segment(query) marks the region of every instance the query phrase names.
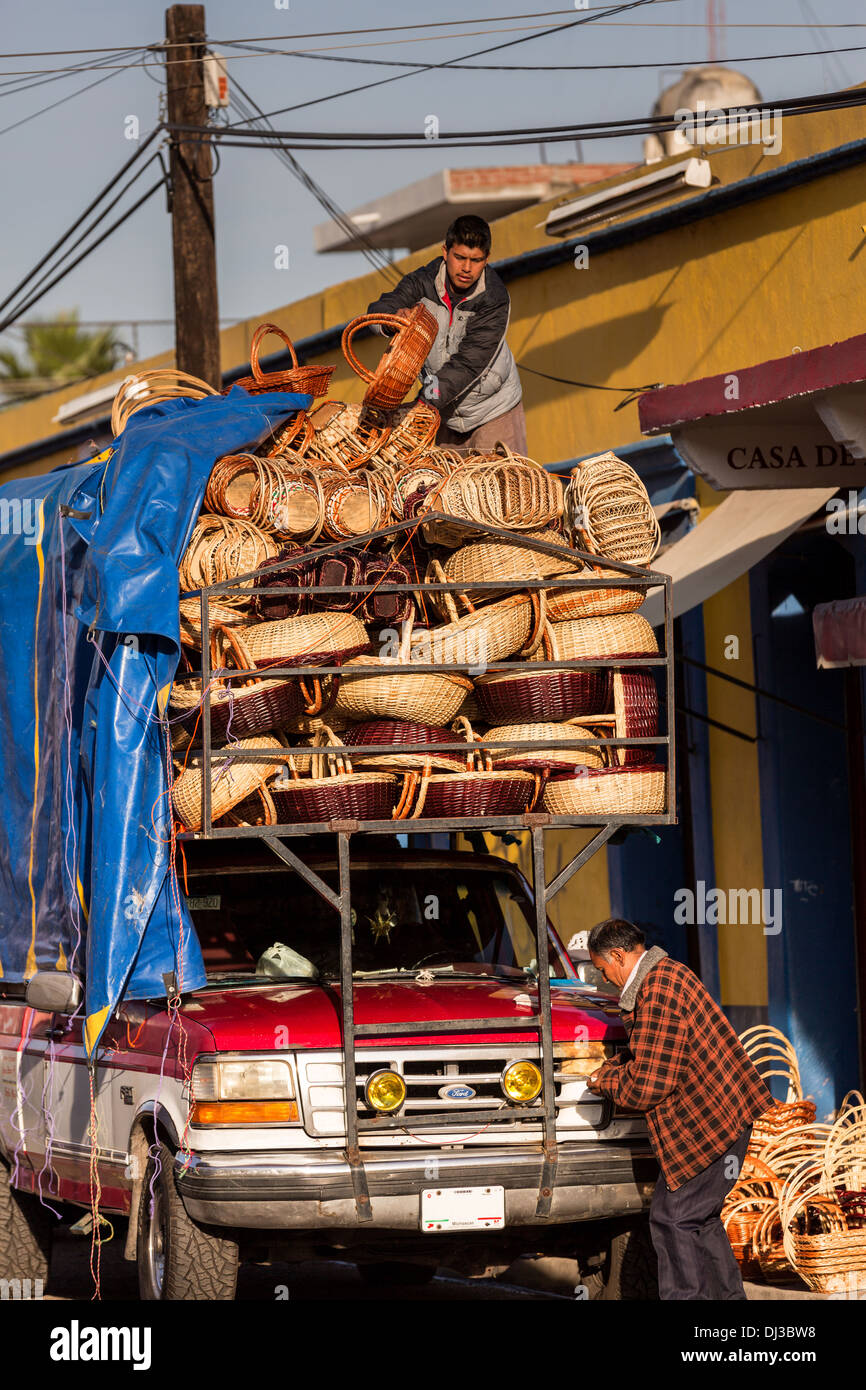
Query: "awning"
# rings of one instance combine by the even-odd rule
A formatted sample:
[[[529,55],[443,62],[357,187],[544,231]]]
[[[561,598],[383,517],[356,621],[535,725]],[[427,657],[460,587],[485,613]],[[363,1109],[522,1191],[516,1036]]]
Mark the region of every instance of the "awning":
[[[834,495],[836,488],[805,488],[774,491],[744,491],[732,493],[682,539],[671,545],[651,567],[673,577],[673,613],[675,617],[692,609],[735,580],[773,550]],[[659,590],[648,596],[641,611],[653,626],[663,622],[663,597]]]
[[[813,626],[818,667],[828,669],[851,666],[866,665],[866,595],[816,605],[813,610]]]
[[[718,489],[801,490],[807,487],[861,488],[866,480],[866,339],[864,335],[709,377],[646,393],[639,398],[640,425],[645,434],[669,433],[678,452],[691,468]]]

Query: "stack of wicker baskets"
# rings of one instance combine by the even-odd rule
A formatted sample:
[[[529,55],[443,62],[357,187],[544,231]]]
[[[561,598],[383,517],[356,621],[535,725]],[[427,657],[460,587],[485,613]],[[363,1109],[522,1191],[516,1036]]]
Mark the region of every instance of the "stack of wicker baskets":
[[[834,1123],[816,1123],[814,1102],[803,1097],[796,1055],[790,1041],[776,1028],[761,1025],[743,1033],[740,1039],[763,1078],[781,1077],[788,1083],[785,1101],[777,1102],[755,1122],[741,1174],[726,1200],[721,1217],[744,1277],[785,1284],[798,1277],[818,1292],[855,1297],[866,1292],[866,1103],[858,1091],[850,1092],[843,1100]]]
[[[212,819],[388,819],[506,815],[539,808],[563,816],[653,815],[666,809],[666,776],[652,743],[620,743],[658,738],[659,702],[652,668],[629,664],[657,653],[656,635],[638,611],[646,592],[640,578],[604,562],[608,543],[612,560],[644,567],[658,548],[658,529],[645,490],[634,472],[608,454],[583,462],[566,489],[555,474],[504,447],[473,454],[435,447],[438,414],[422,400],[401,405],[426,356],[435,326],[423,312],[386,322],[396,333],[375,372],[361,366],[351,341],[371,320],[353,320],[343,340],[348,362],[369,383],[362,406],[327,401],[277,427],[263,446],[218,459],[208,483],[203,508],[179,568],[182,662],[169,712],[177,766],[174,802],[180,821],[191,830],[201,824],[201,748],[207,723],[213,752]],[[247,390],[325,393],[331,369],[299,367],[290,339],[273,325],[262,325],[253,340]],[[283,337],[293,364],[285,372],[263,372],[258,349],[268,332]],[[244,745],[263,740],[267,756],[231,761]],[[208,598],[208,641],[202,642],[201,588],[217,585]],[[363,753],[373,734],[391,748]],[[574,553],[576,543],[599,557],[597,565]]]

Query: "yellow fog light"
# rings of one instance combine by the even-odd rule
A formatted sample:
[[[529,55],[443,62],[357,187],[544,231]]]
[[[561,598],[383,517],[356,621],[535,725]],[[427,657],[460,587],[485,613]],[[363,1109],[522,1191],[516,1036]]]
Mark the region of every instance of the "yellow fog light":
[[[520,1060],[511,1063],[505,1067],[501,1075],[500,1082],[503,1093],[512,1102],[525,1104],[530,1103],[538,1097],[542,1088],[542,1073],[536,1064],[527,1060]]]
[[[368,1079],[365,1086],[365,1099],[368,1106],[376,1111],[390,1113],[397,1111],[402,1107],[406,1096],[406,1086],[404,1080],[398,1073],[383,1069],[372,1074]]]

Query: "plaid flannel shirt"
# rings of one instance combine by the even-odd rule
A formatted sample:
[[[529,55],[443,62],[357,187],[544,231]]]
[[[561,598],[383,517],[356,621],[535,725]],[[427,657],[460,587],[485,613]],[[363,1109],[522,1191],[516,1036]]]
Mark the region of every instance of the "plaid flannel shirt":
[[[600,1092],[612,1098],[617,1107],[646,1113],[651,1143],[669,1190],[673,1191],[723,1155],[747,1125],[770,1107],[772,1096],[747,1055],[731,1025],[695,974],[681,963],[666,956],[648,970],[637,991],[634,1013],[622,1015],[629,1034],[630,1060],[607,1062],[594,1074]]]

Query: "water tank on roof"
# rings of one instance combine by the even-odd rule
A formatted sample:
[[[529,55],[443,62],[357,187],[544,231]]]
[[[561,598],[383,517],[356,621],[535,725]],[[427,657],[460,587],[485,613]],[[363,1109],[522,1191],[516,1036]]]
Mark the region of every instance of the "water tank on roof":
[[[751,107],[762,101],[761,93],[751,80],[737,71],[716,65],[694,69],[685,74],[675,83],[663,91],[652,108],[651,116],[674,116],[681,111],[715,110],[731,107]],[[646,163],[653,163],[667,157],[691,151],[694,145],[681,130],[675,129],[647,136],[644,141],[644,157]]]

